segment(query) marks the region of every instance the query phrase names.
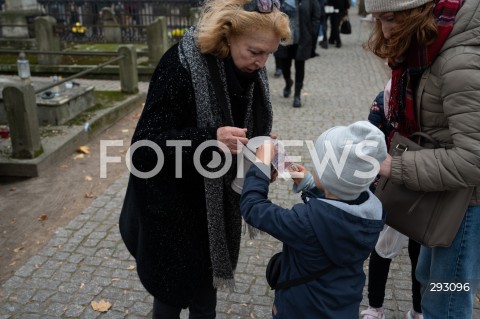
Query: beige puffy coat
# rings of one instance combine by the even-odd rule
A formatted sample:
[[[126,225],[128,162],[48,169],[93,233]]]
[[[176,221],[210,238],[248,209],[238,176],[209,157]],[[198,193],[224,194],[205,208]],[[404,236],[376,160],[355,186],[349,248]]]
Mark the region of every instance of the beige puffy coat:
[[[409,189],[427,191],[449,190],[471,186],[475,187],[470,205],[480,205],[480,0],[466,0],[457,15],[453,29],[439,55],[429,69],[424,73],[416,91],[417,115],[420,120],[421,131],[429,134],[446,148],[424,150],[404,153],[401,157],[393,157],[392,162],[392,182],[399,184],[405,184]]]

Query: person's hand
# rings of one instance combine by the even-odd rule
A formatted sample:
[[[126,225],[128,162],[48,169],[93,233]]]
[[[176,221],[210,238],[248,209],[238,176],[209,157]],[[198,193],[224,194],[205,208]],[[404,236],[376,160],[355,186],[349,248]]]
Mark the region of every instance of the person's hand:
[[[278,138],[278,134],[274,133],[270,133],[270,137],[273,139],[277,139]]]
[[[258,161],[262,162],[267,165],[271,165],[274,156],[275,148],[275,147],[271,141],[265,141],[265,143],[264,143],[257,148],[256,153],[256,161]]]
[[[271,168],[271,176],[270,183],[272,183],[277,179],[278,175],[278,172],[275,168],[274,170],[272,166]]]
[[[238,144],[243,144],[243,145],[247,144],[248,140],[246,136],[247,128],[242,128],[227,126],[223,127],[217,128],[217,141],[221,142],[226,145],[227,149],[221,144],[220,149],[225,152],[229,152],[233,154],[238,154],[241,150]]]
[[[391,173],[392,157],[390,154],[387,154],[387,158],[380,164],[380,169],[379,173],[381,176],[390,177]]]
[[[297,163],[292,163],[288,169],[288,171],[293,181],[296,185],[299,185],[304,177],[307,171],[305,167],[304,166]]]

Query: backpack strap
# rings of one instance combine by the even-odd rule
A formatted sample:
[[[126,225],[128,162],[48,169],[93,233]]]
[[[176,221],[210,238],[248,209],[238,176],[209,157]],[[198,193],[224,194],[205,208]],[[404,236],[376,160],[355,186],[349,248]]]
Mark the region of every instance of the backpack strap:
[[[271,289],[277,290],[284,289],[303,284],[318,278],[327,273],[334,268],[334,267],[333,263],[325,268],[319,271],[303,277],[291,279],[283,282],[281,282],[276,285]]]

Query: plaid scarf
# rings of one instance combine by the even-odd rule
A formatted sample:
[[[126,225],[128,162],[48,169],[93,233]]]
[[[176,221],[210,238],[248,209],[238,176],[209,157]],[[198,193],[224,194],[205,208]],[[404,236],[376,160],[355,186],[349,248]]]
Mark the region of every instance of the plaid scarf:
[[[435,41],[431,44],[427,46],[420,46],[415,39],[404,56],[398,60],[389,59],[388,63],[392,71],[392,84],[388,110],[387,114],[387,118],[395,129],[391,132],[396,131],[405,136],[409,136],[420,129],[415,116],[415,107],[412,86],[412,79],[418,79],[422,74],[432,63],[438,55],[453,28],[455,17],[462,5],[464,0],[438,0],[433,8],[433,13],[435,17],[438,28],[438,35]]]

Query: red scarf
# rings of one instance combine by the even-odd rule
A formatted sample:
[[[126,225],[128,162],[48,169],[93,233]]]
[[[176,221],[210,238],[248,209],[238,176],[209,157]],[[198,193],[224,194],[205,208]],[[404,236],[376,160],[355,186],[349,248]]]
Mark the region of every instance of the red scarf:
[[[415,115],[415,107],[412,86],[412,78],[418,80],[421,75],[432,63],[438,55],[440,50],[447,39],[453,27],[456,14],[463,4],[463,0],[438,0],[433,8],[433,13],[435,17],[438,28],[438,35],[434,43],[427,46],[419,46],[417,42],[413,41],[401,62],[396,61],[389,59],[389,65],[392,70],[392,83],[387,118],[393,125],[396,131],[405,136],[409,136],[413,133],[419,130],[418,124]]]

